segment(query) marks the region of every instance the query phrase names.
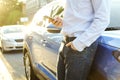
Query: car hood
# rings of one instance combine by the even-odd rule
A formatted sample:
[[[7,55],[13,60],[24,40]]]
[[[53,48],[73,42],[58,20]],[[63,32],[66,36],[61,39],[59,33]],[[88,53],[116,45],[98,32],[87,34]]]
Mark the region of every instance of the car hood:
[[[24,34],[22,33],[8,33],[10,34],[6,34],[2,37],[4,37],[8,39],[23,39],[24,38]]]
[[[105,44],[115,47],[120,48],[120,30],[115,30],[117,31],[105,31],[101,36],[99,39],[100,39],[99,42]]]

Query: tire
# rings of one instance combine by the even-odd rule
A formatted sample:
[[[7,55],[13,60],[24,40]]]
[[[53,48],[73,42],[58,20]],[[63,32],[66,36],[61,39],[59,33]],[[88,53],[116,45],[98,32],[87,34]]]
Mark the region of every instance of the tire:
[[[4,48],[3,43],[0,44],[2,44],[1,49],[2,53],[6,53],[6,49],[5,51]]]
[[[39,80],[34,73],[33,69],[32,68],[29,56],[28,57],[28,52],[26,52],[24,56],[24,60],[25,72],[27,80]]]
[[[5,53],[5,51],[2,47],[1,49],[2,53]]]

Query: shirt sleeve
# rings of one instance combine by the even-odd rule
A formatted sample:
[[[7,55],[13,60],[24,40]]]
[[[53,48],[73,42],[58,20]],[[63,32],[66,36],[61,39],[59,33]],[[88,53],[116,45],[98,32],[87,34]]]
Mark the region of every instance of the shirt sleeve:
[[[89,27],[89,28],[86,29],[84,33],[80,34],[81,35],[77,37],[73,42],[74,47],[79,51],[85,50],[84,49],[85,47],[89,47],[101,34],[109,24],[110,20],[110,0],[91,0],[92,5],[93,7],[94,13],[94,17],[93,21]]]

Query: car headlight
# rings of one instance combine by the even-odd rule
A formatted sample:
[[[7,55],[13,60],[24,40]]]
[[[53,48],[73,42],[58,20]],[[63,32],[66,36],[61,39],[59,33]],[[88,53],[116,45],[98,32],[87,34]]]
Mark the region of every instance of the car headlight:
[[[13,40],[6,38],[1,39],[6,42],[13,42]]]

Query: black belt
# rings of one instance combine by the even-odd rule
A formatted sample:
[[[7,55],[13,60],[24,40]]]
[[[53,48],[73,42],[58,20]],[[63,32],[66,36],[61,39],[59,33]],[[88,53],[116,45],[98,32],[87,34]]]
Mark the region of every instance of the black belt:
[[[65,36],[64,41],[67,43],[72,41],[77,37],[71,37]]]

